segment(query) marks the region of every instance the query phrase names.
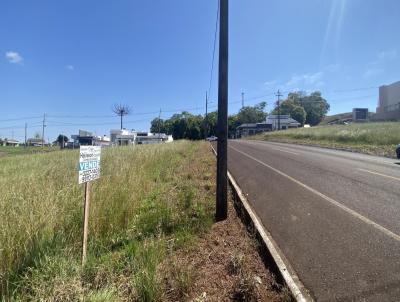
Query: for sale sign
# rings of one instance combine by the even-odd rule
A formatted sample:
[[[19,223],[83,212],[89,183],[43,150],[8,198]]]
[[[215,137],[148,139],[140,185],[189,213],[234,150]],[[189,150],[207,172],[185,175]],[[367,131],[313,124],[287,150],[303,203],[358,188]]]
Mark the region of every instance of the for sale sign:
[[[100,176],[100,166],[101,146],[81,146],[80,149],[79,172],[79,184],[85,183],[91,181],[98,179]]]

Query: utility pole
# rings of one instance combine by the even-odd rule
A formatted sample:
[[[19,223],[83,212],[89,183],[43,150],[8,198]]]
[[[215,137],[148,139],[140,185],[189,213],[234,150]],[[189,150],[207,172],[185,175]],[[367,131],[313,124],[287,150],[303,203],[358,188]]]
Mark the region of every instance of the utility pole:
[[[158,122],[158,139],[160,139],[161,124],[161,109],[160,107]]]
[[[279,88],[278,91],[276,95],[278,98],[277,104],[278,110],[278,131],[279,131],[281,127],[280,126],[280,97],[283,96],[280,92]]]
[[[205,105],[205,132],[204,130],[205,136],[205,140],[208,136],[208,94],[206,90]]]
[[[46,115],[44,112],[42,127],[42,149],[44,149],[45,138],[44,137],[44,131],[46,124],[45,126]]]
[[[241,93],[242,99],[242,110],[244,107],[244,92]]]
[[[25,123],[25,133],[24,146],[26,149],[27,141],[27,123]]]
[[[219,44],[219,72],[218,95],[218,121],[217,126],[218,130],[217,149],[217,187],[216,210],[216,219],[218,222],[227,218],[227,188],[228,184],[227,173],[227,139],[228,125],[227,121],[228,105],[228,23],[228,0],[220,0],[220,21]]]

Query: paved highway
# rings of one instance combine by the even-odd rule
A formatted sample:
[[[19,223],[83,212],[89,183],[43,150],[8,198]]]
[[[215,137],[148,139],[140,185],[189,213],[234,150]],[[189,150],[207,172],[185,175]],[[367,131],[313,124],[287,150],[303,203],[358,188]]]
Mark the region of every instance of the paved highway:
[[[400,301],[400,166],[397,160],[313,147],[257,141],[231,140],[228,145],[228,168],[247,197],[250,203],[306,287],[317,301]]]

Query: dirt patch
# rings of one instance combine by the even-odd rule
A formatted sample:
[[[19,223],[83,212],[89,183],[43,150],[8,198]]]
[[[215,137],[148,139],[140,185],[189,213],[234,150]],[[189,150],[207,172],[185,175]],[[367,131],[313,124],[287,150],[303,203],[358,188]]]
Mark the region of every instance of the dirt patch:
[[[171,270],[178,273],[166,280],[168,288],[167,292],[169,297],[165,300],[176,301],[290,301],[290,296],[285,288],[277,283],[273,274],[267,269],[258,252],[257,241],[253,238],[239,219],[231,202],[229,202],[229,215],[227,220],[214,224],[210,232],[200,237],[198,244],[190,251],[176,253],[173,258],[169,259],[165,265],[179,268]]]
[[[5,152],[0,152],[0,157],[6,156],[8,154]]]

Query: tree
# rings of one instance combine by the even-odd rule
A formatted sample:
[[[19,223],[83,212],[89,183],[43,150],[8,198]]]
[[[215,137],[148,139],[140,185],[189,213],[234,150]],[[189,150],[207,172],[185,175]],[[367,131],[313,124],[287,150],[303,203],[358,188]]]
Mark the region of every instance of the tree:
[[[121,131],[123,128],[123,116],[130,114],[131,110],[129,106],[128,105],[118,104],[114,104],[112,108],[112,110],[116,115],[120,116],[120,123]]]
[[[307,116],[306,112],[303,107],[299,106],[296,106],[291,110],[290,115],[291,117],[302,125],[304,125],[304,124],[306,120],[306,116]]]
[[[59,134],[57,138],[57,140],[56,140],[59,145],[61,149],[64,149],[65,143],[67,143],[69,141],[68,137],[62,134]]]
[[[301,97],[299,101],[301,105],[304,109],[306,113],[306,123],[312,125],[312,126],[317,125],[320,123],[327,113],[329,111],[330,107],[329,103],[322,97],[321,92],[317,91],[312,93],[308,96]]]
[[[207,136],[216,136],[216,132],[218,115],[217,111],[213,111],[213,112],[208,113],[206,118],[205,119],[207,123],[207,127],[206,132]]]
[[[165,133],[167,132],[165,128],[165,123],[163,119],[156,117],[158,118],[153,119],[151,122],[150,132],[155,133]]]
[[[240,109],[239,113],[237,115],[237,120],[239,124],[250,123],[257,123],[264,122],[266,118],[267,114],[264,110],[267,104],[266,102],[262,102],[252,107],[250,106],[246,106]]]
[[[280,114],[285,115],[289,115],[298,122],[303,125],[306,119],[306,113],[304,109],[301,105],[297,98],[289,96],[288,99],[283,101],[280,105]],[[278,114],[278,110],[276,106],[275,108],[272,112],[272,114]]]
[[[228,136],[231,137],[235,137],[236,133],[236,129],[240,124],[239,120],[238,119],[238,115],[236,114],[237,115],[232,115],[228,116]]]
[[[204,135],[204,120],[203,116],[199,115],[194,115],[188,112],[184,111],[181,113],[172,115],[169,119],[163,120],[156,118],[151,121],[151,132],[158,132],[159,126],[160,126],[161,131],[173,136],[175,140],[176,139],[190,139],[194,140],[201,139]]]
[[[317,125],[320,123],[328,111],[330,107],[329,103],[324,99],[319,91],[317,91],[308,95],[304,92],[297,92],[289,93],[288,98],[281,103],[280,110],[281,114],[285,114],[289,115],[300,123],[302,124],[306,123],[312,125],[312,126]],[[277,107],[272,112],[272,114],[277,114]]]

